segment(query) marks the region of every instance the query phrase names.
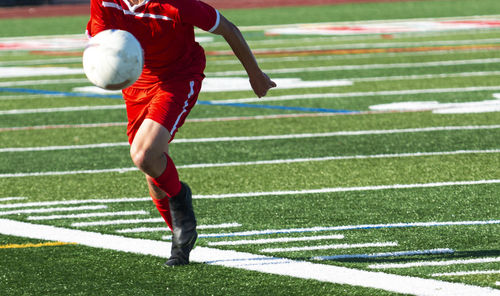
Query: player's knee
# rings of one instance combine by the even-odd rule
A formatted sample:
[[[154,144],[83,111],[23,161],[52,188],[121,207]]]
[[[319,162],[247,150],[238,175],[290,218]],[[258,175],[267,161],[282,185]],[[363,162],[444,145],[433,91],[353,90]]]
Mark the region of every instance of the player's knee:
[[[150,170],[154,165],[155,158],[154,153],[151,152],[151,150],[142,148],[131,147],[130,151],[130,155],[133,162],[138,168],[144,172],[149,172]]]

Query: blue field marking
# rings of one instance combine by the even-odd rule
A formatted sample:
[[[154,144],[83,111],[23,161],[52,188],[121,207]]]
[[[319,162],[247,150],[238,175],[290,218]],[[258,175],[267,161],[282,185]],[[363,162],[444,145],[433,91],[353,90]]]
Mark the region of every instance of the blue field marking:
[[[346,254],[326,256],[320,256],[312,257],[311,260],[331,260],[354,259],[368,259],[390,257],[417,256],[422,255],[450,254],[454,254],[455,250],[447,248],[442,249],[419,250],[411,251],[406,251],[386,252],[382,253],[362,254]]]
[[[338,109],[316,108],[300,107],[282,106],[272,105],[252,104],[238,103],[219,103],[211,101],[199,101],[196,103],[201,105],[224,106],[236,107],[257,108],[268,109],[289,110],[296,111],[311,112],[334,113],[342,113],[346,114],[355,113],[359,113],[359,111],[348,110]]]
[[[290,111],[311,112],[328,113],[351,114],[361,113],[360,111],[337,109],[317,108],[285,106],[238,103],[220,103],[209,101],[198,100],[197,105],[216,106],[222,106],[244,108],[272,109],[279,110]],[[78,93],[44,90],[20,88],[0,88],[0,92],[23,93],[58,96],[75,97],[103,98],[118,99],[122,99],[122,95],[106,94]]]
[[[37,89],[15,88],[0,88],[0,92],[24,93],[44,95],[64,96],[69,97],[84,97],[99,98],[103,98],[122,99],[122,95],[115,95],[109,94],[105,95],[101,94],[81,93],[63,92],[59,91],[41,90]]]

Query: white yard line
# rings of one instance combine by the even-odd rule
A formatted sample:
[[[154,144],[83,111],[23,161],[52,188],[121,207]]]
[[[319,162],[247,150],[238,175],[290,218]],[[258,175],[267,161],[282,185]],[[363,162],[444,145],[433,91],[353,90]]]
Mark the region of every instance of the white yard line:
[[[55,79],[33,80],[23,80],[0,82],[0,87],[24,86],[31,85],[45,85],[58,84],[56,85],[65,84],[72,84],[83,83],[90,84],[89,80],[85,78],[68,78],[66,79]]]
[[[98,221],[86,222],[82,222],[72,223],[73,228],[74,227],[100,226],[111,225],[134,224],[155,223],[163,223],[165,222],[163,218],[150,218],[148,219],[130,219],[110,220]],[[238,227],[242,225],[238,223],[235,222],[231,223],[227,223],[219,224],[215,226],[205,225],[199,225],[198,228],[201,229],[219,228]]]
[[[377,24],[381,22],[387,23],[398,22],[408,22],[413,21],[417,22],[422,21],[453,21],[476,20],[495,19],[500,18],[500,15],[494,15],[463,16],[443,17],[421,18],[404,18],[377,20],[366,20],[352,21],[330,22],[306,23],[283,24],[267,25],[241,26],[241,31],[259,31],[277,28],[288,27],[292,25],[294,26],[311,25],[309,24],[318,25],[326,25],[337,26],[363,24]],[[441,32],[437,32],[429,32],[422,35],[427,36],[436,34],[444,34],[448,36],[454,32],[450,31]],[[414,34],[420,34],[419,32]],[[364,35],[363,38],[367,38]],[[350,36],[346,36],[349,38]]]
[[[198,237],[202,238],[214,238],[255,236],[262,235],[281,234],[300,233],[313,232],[336,231],[362,230],[379,229],[405,228],[420,227],[431,227],[454,226],[488,225],[495,225],[500,224],[500,220],[490,220],[486,221],[452,221],[440,222],[436,221],[432,222],[396,223],[382,224],[370,224],[350,225],[340,226],[320,227],[300,228],[278,229],[257,230],[228,233],[223,233],[203,234]]]
[[[266,72],[271,74],[288,73],[298,73],[314,71],[314,72],[321,71],[349,70],[366,69],[384,69],[401,68],[424,67],[449,66],[454,65],[479,64],[486,63],[493,63],[500,62],[500,59],[491,59],[450,60],[446,61],[420,62],[421,63],[404,63],[382,64],[345,65],[337,66],[308,67],[302,68],[294,68],[272,69],[266,70]],[[0,82],[0,87],[7,87],[31,85],[39,84],[40,85],[54,84],[71,83],[88,83],[88,80],[84,78],[69,78],[67,79],[52,79],[36,80],[14,81]],[[226,71],[224,72],[217,72],[207,73],[207,76],[211,76],[215,77],[220,76],[225,76],[242,75],[246,73],[239,71]],[[380,81],[385,79],[381,77],[376,80],[374,76],[370,79],[364,80],[358,80],[358,82],[369,81]],[[417,78],[407,77],[406,79],[419,79]]]
[[[457,73],[435,74],[410,75],[390,76],[364,77],[360,78],[356,77],[349,78],[349,77],[343,79],[344,81],[361,82],[374,82],[398,80],[406,80],[429,79],[443,78],[464,77],[471,77],[494,76],[500,75],[500,71],[482,71],[478,72],[461,72]],[[69,78],[67,79],[52,79],[36,80],[14,81],[0,82],[0,87],[9,87],[31,85],[72,84],[79,83],[89,84],[88,80],[83,78],[79,79]],[[21,99],[21,96],[11,96],[10,99]],[[295,86],[292,88],[304,88],[306,87]],[[319,85],[316,87],[323,87],[326,85]],[[0,95],[0,100],[4,98]],[[37,94],[35,97],[39,97]]]
[[[302,113],[298,114],[281,114],[267,115],[245,116],[222,117],[206,118],[198,118],[186,119],[186,122],[221,122],[230,121],[253,120],[263,120],[270,119],[291,118],[314,117],[334,116],[338,113]],[[33,130],[58,129],[71,128],[87,128],[104,127],[125,126],[128,124],[125,122],[105,122],[103,123],[75,124],[47,125],[30,126],[26,126],[10,127],[0,128],[0,132],[10,131]]]
[[[436,51],[398,52],[386,52],[366,53],[344,54],[340,55],[336,54],[310,55],[287,56],[265,57],[258,57],[259,64],[272,63],[297,62],[322,61],[327,61],[340,60],[344,61],[349,60],[371,59],[380,57],[397,58],[410,56],[435,56],[448,55],[451,53],[466,53],[487,51],[492,50],[487,48],[481,49],[482,48],[472,49],[456,49],[450,48]],[[238,65],[241,63],[235,58],[227,59],[223,60],[219,59],[210,59],[210,56],[207,61],[207,64],[214,65]]]
[[[283,35],[261,40],[248,41],[252,47],[286,44],[295,44],[300,45],[308,43],[312,44],[320,42],[325,43],[332,43],[332,45],[342,45],[347,44],[346,41],[358,41],[360,42],[350,44],[366,44],[371,41],[377,42],[381,43],[380,34],[373,34],[371,35],[362,34],[358,35],[317,35],[311,37],[300,35],[296,37],[290,38],[293,35]],[[459,35],[463,35],[464,31],[458,30],[449,30],[445,31],[429,31],[425,32],[421,31],[409,32],[387,33],[390,35],[394,34],[400,37],[408,36],[415,37],[436,37],[445,36],[447,37]],[[320,26],[324,25],[331,26],[338,26],[337,24],[331,23],[310,23],[305,26]],[[221,42],[211,42],[209,46],[227,46],[227,43]],[[391,41],[387,38],[385,44],[391,44],[401,45],[402,42],[392,39],[395,41]],[[458,38],[454,40],[442,40],[445,42],[460,42],[467,39],[463,39]],[[474,40],[496,40],[498,39],[482,38],[483,39],[474,38]],[[354,22],[345,22],[344,24],[348,26],[353,26]],[[483,32],[487,32],[492,29],[487,29],[485,30],[477,30]],[[282,25],[286,28],[292,25]],[[366,23],[359,22],[364,25],[366,25]],[[279,38],[281,37],[290,37],[288,38]],[[438,42],[436,41],[428,41],[431,42]]]
[[[87,111],[104,110],[108,110],[125,109],[125,104],[119,104],[121,105],[114,104],[116,105],[110,105],[88,106],[69,107],[51,108],[47,108],[25,109],[18,109],[4,110],[0,111],[0,115],[8,115],[31,114],[45,113],[64,112]]]
[[[90,170],[68,171],[56,171],[46,172],[24,173],[2,174],[0,174],[0,178],[6,178],[29,177],[52,176],[74,175],[75,174],[89,174],[112,173],[119,173],[136,172],[139,170],[135,167],[128,168],[105,169],[99,170]]]
[[[115,231],[118,233],[137,233],[152,232],[167,231],[171,231],[166,227],[141,227],[137,228],[133,228],[121,229]],[[196,228],[200,230],[205,229],[220,229],[237,227],[241,227],[241,224],[237,223],[221,223],[223,224],[207,225],[198,225]],[[164,237],[164,239],[169,239],[168,235],[167,237]]]
[[[92,144],[80,145],[58,146],[47,146],[31,147],[9,148],[0,148],[0,152],[22,152],[45,151],[69,150],[80,149],[92,149],[99,148],[122,147],[128,147],[130,143],[126,142],[119,142],[115,143],[104,143]]]
[[[472,87],[448,88],[417,89],[401,90],[392,90],[369,92],[359,92],[337,93],[317,93],[293,95],[271,96],[264,97],[259,99],[253,97],[237,99],[218,100],[210,101],[213,104],[219,104],[248,103],[261,102],[259,103],[274,101],[306,100],[324,99],[328,99],[358,97],[390,96],[416,95],[421,94],[457,93],[487,91],[500,91],[500,86],[470,86]]]
[[[261,244],[280,243],[294,242],[303,241],[311,241],[324,240],[339,239],[343,239],[345,235],[326,235],[322,236],[317,236],[295,237],[285,237],[265,239],[244,240],[228,241],[208,242],[208,246],[226,246],[247,245]]]
[[[15,203],[11,204],[0,204],[0,209],[26,208],[27,207],[40,207],[62,205],[73,205],[95,203],[107,204],[110,203],[123,203],[142,202],[146,202],[151,201],[151,197],[135,197],[133,198],[120,198],[98,199],[76,200],[49,201],[41,202]]]
[[[75,214],[61,215],[39,216],[31,216],[27,217],[27,220],[46,220],[67,219],[77,219],[81,218],[102,217],[120,216],[139,215],[149,215],[150,213],[146,211],[142,210],[136,211],[123,211],[109,212],[89,213]]]
[[[2,197],[4,198],[0,198],[0,202],[10,201],[17,200],[23,200],[27,198],[25,197]]]
[[[451,78],[477,77],[488,76],[495,76],[500,75],[500,71],[484,71],[480,72],[465,72],[457,73],[435,74],[409,75],[389,76],[370,77],[356,78],[345,78],[354,82],[375,82],[397,80],[411,80],[428,79]]]
[[[279,38],[282,36],[276,36],[273,38],[269,38],[262,40],[249,40],[248,43],[252,48],[259,46],[279,45],[288,44],[302,45],[307,43],[330,42],[329,43],[342,41],[342,43],[333,44],[331,45],[336,45],[345,44],[345,41],[357,41],[359,40],[364,42],[368,39],[376,41],[380,41],[380,39],[373,36],[369,37],[365,36],[357,36],[351,35],[349,36],[325,36],[305,37]],[[211,47],[222,47],[227,46],[227,43],[220,41],[218,42],[214,42],[207,44]],[[293,48],[301,48],[301,46],[297,46]]]
[[[416,267],[439,266],[461,265],[472,264],[480,264],[485,263],[500,262],[500,257],[489,257],[485,258],[480,258],[457,260],[433,261],[428,261],[405,263],[373,264],[368,266],[369,268],[374,269],[390,269],[411,268]]]
[[[163,223],[165,222],[163,218],[150,218],[146,219],[131,219],[109,220],[98,221],[84,222],[80,222],[72,223],[71,226],[76,227],[98,226],[112,225],[131,224],[155,223]]]
[[[496,289],[442,281],[360,270],[355,269],[280,258],[271,257],[233,251],[213,249],[204,247],[196,247],[191,254],[191,262],[203,262],[209,264],[288,276],[305,279],[311,279],[330,283],[351,285],[384,290],[403,294],[443,296],[459,295],[496,296],[500,295],[500,291]],[[168,257],[171,244],[167,242],[124,237],[44,225],[32,224],[4,219],[0,219],[0,234],[39,239],[75,243],[86,246],[160,257],[164,258]]]
[[[476,270],[474,271],[452,272],[446,273],[435,273],[430,276],[436,277],[447,276],[464,276],[473,275],[492,274],[500,274],[500,270]]]
[[[108,127],[125,126],[128,124],[125,122],[108,122],[106,123],[101,123],[79,124],[72,124],[50,125],[27,126],[14,127],[0,128],[0,132],[8,131],[12,131],[35,130],[57,129],[74,128],[93,128]]]
[[[500,86],[483,86],[473,87],[449,88],[417,89],[401,90],[392,91],[362,92],[332,93],[318,93],[294,95],[270,96],[262,98],[257,98],[253,97],[236,99],[206,101],[211,104],[220,105],[238,103],[251,103],[258,102],[260,103],[274,101],[307,100],[320,99],[342,98],[357,97],[390,96],[412,95],[423,94],[429,94],[467,92],[492,91],[500,91]],[[119,105],[80,106],[76,107],[42,108],[32,109],[19,109],[1,110],[0,115],[10,115],[31,114],[65,112],[93,111],[98,110],[109,110],[126,109],[124,104]]]
[[[61,67],[43,67],[35,66],[33,67],[0,67],[0,78],[16,78],[23,77],[52,76],[75,75],[84,75],[83,68]]]
[[[491,179],[489,180],[456,181],[444,182],[425,183],[407,184],[377,185],[371,186],[347,187],[339,187],[315,189],[300,190],[280,191],[256,192],[235,193],[223,194],[197,195],[193,195],[193,199],[220,199],[231,198],[252,197],[275,196],[298,195],[321,194],[343,192],[366,191],[372,191],[394,189],[403,189],[426,188],[440,187],[459,186],[481,185],[494,184],[500,184],[500,179]],[[0,205],[0,209],[11,206],[14,207],[20,205],[16,204],[8,205]],[[76,201],[76,203],[90,203],[90,201]]]
[[[347,244],[333,244],[329,245],[307,246],[299,247],[277,248],[271,248],[261,249],[260,252],[266,253],[289,252],[305,251],[320,250],[341,249],[364,248],[388,247],[398,246],[397,242],[379,242],[375,243],[369,243]]]
[[[63,64],[76,63],[81,65],[82,61],[82,57],[78,57],[74,58],[62,58],[44,59],[22,60],[2,61],[0,62],[0,66],[4,67],[7,66],[17,66],[38,65]]]
[[[335,50],[348,49],[362,49],[385,48],[413,47],[436,46],[458,46],[463,45],[488,44],[496,44],[500,42],[500,38],[488,38],[482,39],[450,40],[407,42],[395,42],[373,43],[351,43],[335,44],[313,45],[294,46],[294,45],[280,47],[256,48],[252,51],[257,55],[261,54],[280,53],[293,55],[296,51]],[[206,51],[216,54],[230,55],[233,52],[229,50],[209,50]]]
[[[339,115],[336,113],[302,113],[298,114],[281,114],[267,115],[245,116],[222,117],[206,118],[198,118],[186,119],[186,122],[221,122],[230,121],[253,120],[263,120],[270,119],[291,118],[314,117],[319,117],[332,116]],[[85,128],[106,127],[121,126],[125,126],[128,124],[125,122],[106,122],[104,123],[74,124],[49,125],[27,126],[10,127],[0,128],[0,132],[10,131],[33,130],[58,129],[69,128]]]
[[[279,114],[267,115],[245,116],[220,117],[208,118],[198,118],[186,119],[186,122],[223,122],[230,121],[253,120],[263,120],[270,119],[291,118],[314,117],[324,117],[335,116],[339,113],[300,113],[298,114]],[[128,124],[125,122],[107,122],[103,123],[75,124],[47,125],[29,126],[8,127],[4,128],[0,128],[0,132],[9,131],[32,130],[37,130],[67,128],[85,128],[106,127],[121,126],[125,126]]]
[[[342,192],[365,191],[371,191],[393,189],[403,189],[426,188],[440,187],[473,185],[496,184],[500,184],[500,179],[494,179],[490,180],[464,181],[442,182],[427,183],[405,184],[379,185],[371,186],[347,187],[341,187],[327,188],[315,189],[301,190],[279,191],[255,192],[222,194],[200,195],[194,195],[193,199],[220,199],[229,198],[252,197],[275,196],[295,195],[316,194],[320,194]]]
[[[104,209],[108,207],[105,205],[96,205],[95,206],[91,206],[69,207],[52,208],[30,209],[19,210],[5,211],[0,211],[0,216],[13,215],[24,214],[41,213],[62,212],[82,211],[87,210],[93,210]]]
[[[385,252],[381,253],[363,254],[346,254],[326,256],[319,256],[311,258],[313,260],[329,260],[350,259],[357,259],[378,258],[391,257],[412,256],[425,255],[446,254],[450,254],[454,253],[454,250],[446,248],[442,249],[420,250],[407,251]]]
[[[377,224],[369,224],[353,225],[326,227],[298,228],[286,229],[274,229],[228,233],[204,234],[204,238],[230,237],[259,235],[282,234],[329,231],[343,231],[348,230],[371,229],[397,228],[418,227],[460,226],[477,225],[491,225],[500,224],[500,220],[488,220],[484,221],[449,221],[441,222],[437,221],[425,222],[401,223]],[[61,205],[70,205],[94,203],[123,203],[148,202],[152,199],[149,197],[141,197],[137,198],[126,198],[104,199],[74,200],[35,202],[8,204],[0,204],[0,209],[6,209],[32,207],[39,207]],[[160,218],[155,218],[144,221],[140,219],[138,223],[160,222],[164,221]],[[109,225],[100,220],[99,224],[94,225],[89,222],[88,226]],[[79,224],[71,226],[87,226],[87,224]],[[135,223],[136,220],[132,220],[131,223]]]
[[[500,149],[493,149],[491,150],[466,150],[435,152],[424,152],[410,153],[388,154],[364,155],[342,156],[335,156],[311,158],[282,159],[278,160],[269,160],[245,162],[216,163],[206,164],[202,164],[182,165],[178,166],[179,169],[190,168],[203,168],[220,167],[239,166],[256,165],[279,164],[284,164],[306,162],[328,161],[335,160],[369,159],[410,157],[433,156],[455,155],[468,154],[500,153]]]
[[[337,156],[313,158],[304,158],[261,161],[245,162],[215,163],[180,165],[176,167],[179,169],[207,168],[220,167],[242,166],[257,165],[280,164],[307,162],[327,161],[340,160],[367,159],[392,158],[414,157],[433,156],[459,155],[464,154],[480,154],[499,153],[500,149],[494,149],[490,150],[463,150],[443,152],[422,152],[412,153],[390,154],[366,155],[342,156]],[[4,174],[0,174],[0,178],[30,177],[37,176],[49,176],[83,174],[121,173],[132,172],[138,171],[137,167],[132,167],[128,168],[105,169],[97,170],[87,170],[71,171],[49,172],[21,173]]]
[[[324,66],[291,68],[269,69],[264,70],[266,73],[271,74],[299,73],[310,72],[336,71],[357,70],[382,69],[409,68],[436,67],[451,66],[464,65],[485,64],[500,63],[500,58],[490,58],[486,59],[453,60],[443,61],[421,62],[409,63],[375,64],[343,65]],[[233,71],[229,71],[209,72],[205,73],[207,77],[230,76],[235,76],[246,75],[246,72],[241,70],[237,70]]]
[[[235,137],[190,138],[175,139],[172,143],[178,144],[183,143],[197,143],[220,142],[232,142],[251,141],[274,140],[296,139],[311,138],[317,138],[343,136],[376,135],[409,133],[432,132],[447,131],[470,130],[478,130],[499,129],[500,125],[472,125],[470,126],[445,126],[399,129],[371,130],[345,131],[341,131],[317,133],[288,134],[274,135],[249,136]],[[98,148],[125,147],[129,146],[129,142],[116,142],[114,143],[103,143],[79,145],[55,146],[21,147],[0,148],[0,153],[5,152],[21,152],[44,151],[69,150]]]

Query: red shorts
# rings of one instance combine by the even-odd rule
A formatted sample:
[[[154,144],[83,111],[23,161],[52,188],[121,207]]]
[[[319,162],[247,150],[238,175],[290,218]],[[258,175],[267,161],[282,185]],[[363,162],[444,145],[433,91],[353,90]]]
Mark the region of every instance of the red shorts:
[[[171,135],[171,141],[177,131],[183,124],[187,116],[196,103],[201,88],[201,84],[204,77],[203,75],[196,75],[187,79],[178,79],[157,83],[146,89],[129,87],[122,91],[126,106],[128,120],[127,133],[130,145],[131,144],[142,122],[147,118],[159,123],[167,129]]]

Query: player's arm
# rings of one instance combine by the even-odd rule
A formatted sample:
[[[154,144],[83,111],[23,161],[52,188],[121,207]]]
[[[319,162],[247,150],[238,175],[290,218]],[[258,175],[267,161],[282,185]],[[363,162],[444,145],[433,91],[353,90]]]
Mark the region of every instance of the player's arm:
[[[244,67],[249,77],[251,85],[255,93],[259,98],[265,96],[269,89],[276,87],[276,84],[260,69],[256,60],[247,43],[238,28],[221,14],[220,15],[220,22],[216,29],[212,31],[212,33],[223,36],[232,49],[233,51]]]
[[[104,30],[113,28],[113,24],[110,17],[104,10],[102,5],[102,1],[96,0],[91,0],[90,5],[90,19],[88,23],[87,22],[86,33],[87,37],[89,38]]]

